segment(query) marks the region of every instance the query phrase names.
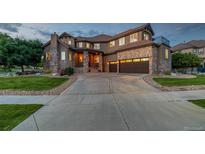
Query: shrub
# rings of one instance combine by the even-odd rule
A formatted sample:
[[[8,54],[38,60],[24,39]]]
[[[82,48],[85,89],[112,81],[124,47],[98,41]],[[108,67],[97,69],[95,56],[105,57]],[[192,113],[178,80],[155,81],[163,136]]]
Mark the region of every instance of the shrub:
[[[164,75],[171,75],[171,71],[166,71],[165,70]]]
[[[49,69],[45,69],[47,70],[44,70],[45,75],[46,74],[50,74],[52,71]]]
[[[60,75],[70,75],[74,74],[74,69],[72,67],[68,67],[66,68],[61,70]]]

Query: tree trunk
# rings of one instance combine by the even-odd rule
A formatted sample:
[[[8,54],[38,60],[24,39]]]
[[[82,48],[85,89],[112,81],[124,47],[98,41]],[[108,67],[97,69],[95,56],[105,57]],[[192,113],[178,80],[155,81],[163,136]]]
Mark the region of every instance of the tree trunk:
[[[21,67],[22,72],[24,72],[24,68],[22,64]]]

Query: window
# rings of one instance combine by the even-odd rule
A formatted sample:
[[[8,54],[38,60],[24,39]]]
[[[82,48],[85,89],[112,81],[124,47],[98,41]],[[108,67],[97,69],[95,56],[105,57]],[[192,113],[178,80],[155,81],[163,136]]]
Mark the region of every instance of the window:
[[[204,48],[200,48],[198,51],[199,56],[200,55],[203,55],[204,53]]]
[[[165,59],[168,60],[169,58],[169,50],[167,49],[165,49]]]
[[[79,54],[79,62],[82,63],[83,61],[83,54]]]
[[[72,61],[72,54],[73,53],[69,52],[69,61]]]
[[[147,32],[143,32],[143,40],[150,40],[149,35]]]
[[[140,62],[140,59],[133,59],[133,62]]]
[[[138,33],[133,33],[135,34],[131,34],[130,37],[130,43],[138,41]]]
[[[119,46],[121,46],[125,44],[125,37],[121,38],[119,40]]]
[[[52,56],[50,52],[46,52],[46,60],[49,61],[52,59]]]
[[[86,43],[86,48],[90,48],[90,43]]]
[[[61,60],[65,60],[65,51],[62,51],[61,54]]]
[[[72,44],[71,40],[68,40],[68,44],[71,45]]]
[[[94,49],[100,49],[100,43],[95,43],[94,45]]]
[[[78,44],[80,49],[81,48],[83,47],[83,42],[79,42]]]
[[[115,41],[111,41],[110,43],[110,47],[114,47],[115,45]]]
[[[142,58],[141,61],[149,61],[149,58]]]

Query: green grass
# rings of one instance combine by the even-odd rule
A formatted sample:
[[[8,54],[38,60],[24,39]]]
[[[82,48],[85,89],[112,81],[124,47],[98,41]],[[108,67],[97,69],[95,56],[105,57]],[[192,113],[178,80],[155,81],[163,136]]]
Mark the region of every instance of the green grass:
[[[69,79],[67,78],[63,78],[45,77],[41,76],[39,77],[33,76],[29,76],[31,77],[0,77],[0,90],[10,89],[15,90],[26,90],[24,91],[32,90],[36,91],[41,90],[47,90],[51,89],[60,85]]]
[[[42,107],[44,105],[39,104],[35,104],[17,105],[10,104],[8,105],[0,105],[0,131],[7,131],[12,129],[20,123],[27,118],[33,113]]]
[[[170,86],[168,87],[175,86],[183,86],[198,85],[205,85],[205,76],[203,75],[199,75],[195,78],[188,78],[190,79],[184,78],[159,78],[157,77],[153,78],[153,80],[160,84],[164,86]]]
[[[188,100],[194,104],[203,108],[205,108],[205,99],[202,99],[198,100]]]

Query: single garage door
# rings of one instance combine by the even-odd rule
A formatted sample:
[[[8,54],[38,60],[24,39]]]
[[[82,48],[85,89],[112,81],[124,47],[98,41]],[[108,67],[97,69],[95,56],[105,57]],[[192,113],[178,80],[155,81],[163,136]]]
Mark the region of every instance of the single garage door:
[[[117,62],[115,61],[111,61],[113,62],[109,62],[109,72],[117,72]]]
[[[135,59],[121,60],[120,63],[119,68],[120,73],[145,73],[145,74],[149,73],[149,58],[143,58],[139,59]]]

